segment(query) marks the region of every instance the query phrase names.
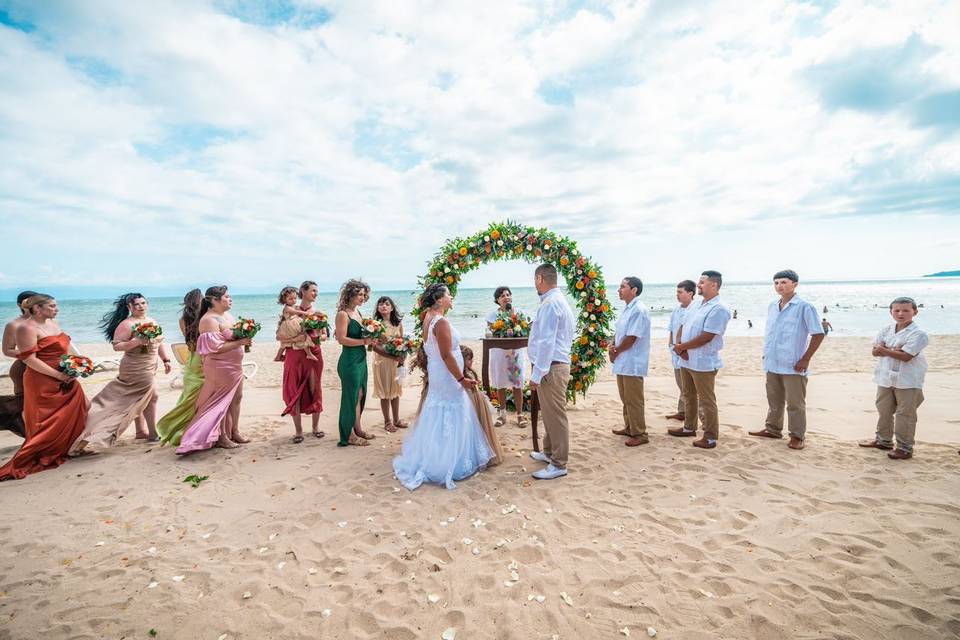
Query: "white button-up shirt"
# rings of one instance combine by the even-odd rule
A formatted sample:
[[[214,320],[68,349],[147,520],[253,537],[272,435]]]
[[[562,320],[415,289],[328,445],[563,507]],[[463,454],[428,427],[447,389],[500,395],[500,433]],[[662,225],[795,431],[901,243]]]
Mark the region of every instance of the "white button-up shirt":
[[[927,361],[922,351],[929,343],[928,335],[913,322],[900,331],[896,332],[896,324],[892,324],[882,329],[875,340],[875,344],[882,344],[890,349],[900,348],[903,352],[915,356],[908,362],[904,362],[888,356],[878,357],[873,381],[880,387],[907,389],[915,388],[922,389],[927,368]]]
[[[809,344],[809,335],[824,334],[819,315],[813,305],[794,295],[788,303],[780,310],[780,300],[773,301],[768,308],[763,358],[764,371],[784,375],[807,375],[807,371],[797,372],[793,368],[806,351]]]
[[[684,320],[681,336],[681,342],[687,342],[705,333],[716,334],[712,340],[703,346],[687,350],[688,360],[680,359],[680,367],[703,372],[719,370],[723,365],[720,356],[720,352],[723,346],[723,336],[732,314],[727,306],[722,303],[719,295],[708,301],[701,300],[697,303],[691,303],[691,307]]]
[[[649,316],[644,306],[639,303],[639,297],[635,297],[624,309],[616,322],[614,344],[619,345],[628,336],[634,336],[636,339],[629,349],[617,353],[616,358],[612,366],[612,370],[615,375],[646,377],[648,372],[649,362],[651,324]]]
[[[527,354],[533,367],[531,382],[539,384],[553,362],[570,363],[570,352],[575,326],[574,315],[562,292],[557,288],[553,288],[540,296],[540,305],[533,320],[527,348]]]
[[[693,300],[685,307],[678,305],[671,314],[668,328],[670,333],[669,348],[672,359],[673,369],[679,369],[681,358],[673,351],[673,347],[676,343],[677,333],[682,326],[688,312],[692,309],[694,305]]]

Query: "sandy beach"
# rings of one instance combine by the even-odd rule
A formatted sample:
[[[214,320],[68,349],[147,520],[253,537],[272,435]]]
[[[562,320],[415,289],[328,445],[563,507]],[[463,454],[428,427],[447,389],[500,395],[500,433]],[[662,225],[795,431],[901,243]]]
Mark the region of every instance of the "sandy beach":
[[[241,428],[254,442],[232,452],[218,449],[180,458],[168,448],[134,442],[132,426],[113,450],[17,481],[0,483],[0,640],[35,638],[148,638],[247,639],[280,638],[438,638],[451,627],[459,638],[645,638],[650,627],[658,638],[818,638],[908,639],[960,637],[960,493],[958,489],[960,422],[948,399],[960,397],[960,336],[933,336],[926,353],[930,364],[913,461],[897,462],[854,443],[873,434],[876,417],[869,338],[829,338],[815,358],[808,393],[809,434],[805,451],[790,452],[785,443],[746,437],[766,415],[759,338],[728,338],[717,388],[721,423],[720,447],[706,452],[665,434],[677,396],[666,347],[657,339],[645,391],[650,445],[628,450],[609,430],[619,426],[621,407],[610,371],[571,409],[571,475],[553,483],[532,480],[531,433],[510,424],[497,430],[508,453],[504,464],[462,482],[452,492],[431,485],[409,493],[392,478],[391,463],[405,433],[385,434],[377,400],[367,403],[364,427],[378,435],[369,448],[335,447],[339,386],[335,370],[339,346],[325,343],[323,438],[292,444],[292,422],[279,416],[281,364],[272,362],[276,344],[263,340],[251,352],[261,371],[245,387]],[[411,418],[419,395],[419,375],[409,377],[400,413]],[[161,416],[180,395],[162,374],[158,379]],[[116,373],[112,370],[83,381],[90,398]],[[9,459],[22,440],[2,431],[0,458]],[[86,355],[109,355],[107,344],[79,346]],[[196,489],[182,481],[190,474],[210,476]],[[2,378],[0,392],[9,393],[9,379]]]

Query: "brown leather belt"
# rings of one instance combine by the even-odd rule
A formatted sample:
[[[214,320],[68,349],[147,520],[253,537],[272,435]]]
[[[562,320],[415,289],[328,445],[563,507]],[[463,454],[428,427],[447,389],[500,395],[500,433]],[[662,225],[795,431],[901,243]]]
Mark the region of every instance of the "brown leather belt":
[[[569,364],[569,362],[563,361],[552,361],[550,366],[559,364],[562,365]]]

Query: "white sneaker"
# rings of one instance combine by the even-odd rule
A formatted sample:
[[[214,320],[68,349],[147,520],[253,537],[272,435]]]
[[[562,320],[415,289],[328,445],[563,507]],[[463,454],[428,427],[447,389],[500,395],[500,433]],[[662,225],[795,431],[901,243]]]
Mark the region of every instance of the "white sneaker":
[[[547,463],[552,463],[551,459],[545,454],[541,452],[537,451],[531,451],[529,454],[531,458],[537,461]]]
[[[555,467],[553,464],[549,464],[546,468],[533,473],[532,476],[537,479],[555,479],[567,475],[567,469]]]

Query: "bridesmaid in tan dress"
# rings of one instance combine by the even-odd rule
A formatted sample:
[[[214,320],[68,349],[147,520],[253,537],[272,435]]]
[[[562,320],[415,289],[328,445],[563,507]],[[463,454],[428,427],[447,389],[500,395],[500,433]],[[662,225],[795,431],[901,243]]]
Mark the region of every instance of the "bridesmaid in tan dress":
[[[390,355],[377,344],[372,347],[375,354],[373,361],[374,394],[380,401],[386,432],[396,432],[397,428],[407,428],[408,424],[399,418],[399,403],[402,392],[402,386],[398,377],[399,369],[404,359]],[[383,322],[385,329],[385,339],[390,339],[403,336],[402,315],[398,312],[392,299],[386,295],[378,299],[374,318]]]
[[[136,423],[136,439],[152,442],[159,440],[156,430],[157,394],[155,384],[159,353],[166,374],[171,372],[171,355],[161,336],[152,340],[132,336],[134,324],[155,321],[147,315],[149,303],[140,293],[129,293],[117,298],[114,311],[104,316],[100,327],[113,345],[114,350],[123,353],[118,376],[93,398],[87,418],[85,430],[71,449],[71,455],[87,452],[98,452],[112,446],[132,421]]]

